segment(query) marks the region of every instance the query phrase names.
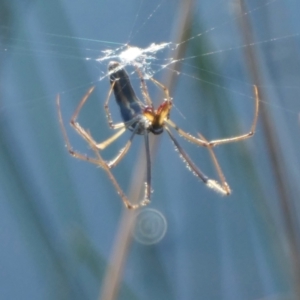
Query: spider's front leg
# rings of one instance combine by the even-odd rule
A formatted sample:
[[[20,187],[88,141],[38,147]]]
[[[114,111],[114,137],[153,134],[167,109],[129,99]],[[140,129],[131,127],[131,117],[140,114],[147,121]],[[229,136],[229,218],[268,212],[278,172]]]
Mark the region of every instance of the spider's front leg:
[[[117,129],[125,127],[123,122],[114,124],[114,122],[113,122],[109,107],[109,102],[111,98],[111,95],[115,85],[116,81],[113,81],[109,90],[107,97],[105,101],[104,106],[105,111],[109,126],[112,129]]]
[[[74,127],[78,133],[86,139],[97,158],[93,158],[73,150],[68,137],[63,121],[60,106],[60,98],[58,94],[57,99],[57,104],[58,116],[61,129],[68,151],[70,155],[78,159],[89,162],[98,166],[105,170],[110,180],[114,186],[117,192],[121,198],[126,208],[131,209],[136,209],[141,206],[138,204],[132,204],[126,196],[121,188],[110,170],[110,168],[103,158],[101,156],[97,148],[97,144],[93,142],[92,138],[86,138],[88,134],[86,131],[84,137],[76,128],[78,127]]]
[[[80,102],[73,115],[70,121],[71,125],[80,136],[89,144],[92,149],[96,148],[99,150],[103,150],[111,144],[121,136],[126,130],[126,128],[136,121],[136,119],[133,119],[125,123],[121,123],[113,125],[113,129],[121,129],[113,135],[101,143],[97,143],[89,132],[80,125],[77,121],[80,112],[87,100],[93,91],[95,87],[89,89]],[[133,137],[134,137],[135,131],[134,131],[128,142],[126,144],[112,160],[106,161],[103,160],[107,167],[111,168],[117,165],[127,153],[131,145]],[[111,93],[111,88],[105,103],[107,103]],[[57,101],[59,110],[60,112],[59,95]]]
[[[255,132],[258,118],[259,108],[259,99],[257,86],[254,86],[255,106],[254,118],[249,132],[245,134],[240,135],[228,138],[220,139],[209,141],[206,140],[201,138],[201,134],[198,138],[184,131],[180,128],[171,120],[165,120],[166,123],[176,130],[179,134],[180,135],[189,141],[203,147],[214,147],[221,144],[229,143],[247,139],[253,136]]]
[[[242,134],[237,136],[221,139],[213,140],[208,142],[209,147],[214,147],[218,145],[223,144],[229,143],[236,142],[247,139],[253,136],[255,132],[258,118],[259,108],[259,100],[258,89],[256,85],[254,85],[253,88],[254,92],[255,106],[255,110],[253,119],[251,127],[249,132],[245,134]]]

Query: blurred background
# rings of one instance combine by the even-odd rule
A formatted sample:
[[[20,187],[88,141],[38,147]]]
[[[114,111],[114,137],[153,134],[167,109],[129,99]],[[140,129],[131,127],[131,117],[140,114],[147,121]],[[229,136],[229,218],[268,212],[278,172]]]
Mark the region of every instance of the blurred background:
[[[160,0],[148,1],[74,1],[0,0],[0,299],[7,299],[249,299],[299,299],[300,276],[299,249],[299,184],[300,76],[299,3],[295,0],[254,0],[245,2],[237,0],[206,0],[191,2],[186,8],[181,1]],[[145,229],[166,232],[159,242],[146,243],[129,235],[122,241],[120,226],[128,213],[104,171],[91,164],[73,158],[68,154],[59,125],[55,100],[60,93],[62,114],[72,146],[81,153],[93,156],[87,145],[68,124],[73,112],[90,86],[97,86],[79,117],[79,121],[100,142],[111,135],[103,108],[108,91],[107,61],[97,62],[105,50],[113,50],[127,44],[143,48],[162,42],[178,43],[182,51],[179,65],[171,64],[165,69],[164,63],[176,58],[172,47],[167,48],[150,64],[154,78],[165,84],[167,78],[175,74],[170,92],[175,104],[170,118],[182,128],[194,135],[200,132],[209,140],[238,135],[249,131],[254,115],[253,84],[258,85],[261,103],[256,135],[250,139],[217,147],[216,154],[233,194],[225,198],[206,188],[184,165],[166,133],[158,137],[152,159],[153,190],[151,208],[159,213],[147,221]],[[143,139],[137,135],[129,153],[113,172],[124,191],[129,195],[130,187],[135,188],[136,169],[143,146]],[[178,137],[179,142],[203,172],[212,178],[218,178],[207,151]],[[114,296],[105,296],[105,290],[111,282],[108,267],[119,263],[120,281],[113,286]],[[129,137],[128,133],[103,152],[103,158],[108,159],[118,152]],[[149,92],[156,107],[162,100],[161,91],[147,81]],[[141,98],[138,75],[129,68],[130,77],[137,94]],[[110,106],[115,122],[122,121],[113,98]],[[114,258],[120,257],[116,245],[124,245],[121,263]],[[182,22],[186,24],[182,35],[178,36]],[[183,8],[191,10],[190,15],[183,15]],[[157,223],[157,216],[163,216],[164,222]],[[138,228],[137,233],[143,235],[143,230]]]

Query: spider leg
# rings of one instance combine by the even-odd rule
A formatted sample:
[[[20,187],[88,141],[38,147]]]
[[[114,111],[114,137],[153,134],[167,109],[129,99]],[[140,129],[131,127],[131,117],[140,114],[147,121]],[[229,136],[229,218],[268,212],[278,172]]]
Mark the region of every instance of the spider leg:
[[[63,121],[60,106],[60,99],[58,94],[57,99],[57,105],[59,122],[63,136],[67,149],[71,156],[72,156],[79,159],[91,162],[91,163],[99,165],[99,163],[97,159],[91,158],[85,155],[78,152],[74,151],[71,145],[68,137],[66,131]],[[102,168],[102,165],[101,166]]]
[[[109,107],[109,100],[110,102],[112,92],[116,81],[114,81],[111,85],[111,86],[108,93],[104,106],[105,111],[108,122],[110,128],[115,129],[123,128],[124,127],[124,123],[123,122],[114,124],[112,118]]]
[[[104,141],[100,143],[97,143],[96,145],[97,149],[102,150],[103,150],[111,144],[116,140],[126,131],[126,127],[125,126],[122,128],[113,135]]]
[[[121,161],[128,151],[132,143],[133,138],[138,130],[138,126],[136,126],[133,131],[132,134],[129,139],[125,145],[114,158],[107,162],[107,166],[110,168],[114,167]],[[99,143],[95,145],[98,150],[103,150],[113,142],[127,130],[125,129],[134,123],[140,118],[136,117],[129,121],[124,123],[124,127],[114,135],[109,138],[103,142]]]
[[[201,138],[197,138],[190,134],[184,131],[176,125],[173,121],[169,119],[165,119],[165,122],[173,128],[183,137],[189,141],[203,147],[213,147],[222,144],[240,141],[241,140],[247,139],[253,136],[254,135],[257,123],[259,110],[259,99],[257,86],[254,85],[255,105],[255,109],[254,118],[249,132],[248,133],[233,137],[229,138],[207,141],[206,139],[202,139],[201,135],[198,136]],[[153,82],[157,81],[155,80],[151,78]],[[162,85],[158,82],[157,83],[158,85]]]
[[[145,142],[146,160],[146,179],[145,186],[144,199],[141,203],[143,206],[148,204],[151,200],[151,186],[152,188],[151,181],[151,160],[149,144],[149,135],[147,132],[144,136]]]
[[[57,105],[59,121],[60,125],[63,135],[68,151],[72,156],[81,160],[87,161],[101,167],[102,168],[106,171],[109,178],[112,183],[120,196],[126,208],[131,209],[137,209],[140,205],[136,204],[132,204],[128,199],[116,180],[107,164],[102,158],[97,148],[97,144],[92,142],[93,140],[94,139],[87,140],[87,141],[96,155],[98,159],[89,157],[73,150],[68,137],[66,131],[63,121],[60,106],[60,99],[58,94],[57,99]]]
[[[148,106],[152,107],[153,105],[153,104],[149,95],[148,89],[143,76],[139,68],[137,67],[135,67],[136,70],[140,79],[141,83],[141,89],[143,97],[144,98],[147,105]]]
[[[168,101],[172,101],[171,97],[169,95],[169,89],[165,86],[155,79],[151,77],[150,80],[156,85],[162,89],[164,93],[166,98]]]
[[[189,133],[188,133],[184,131],[175,124],[172,120],[168,119],[164,121],[177,131],[180,136],[181,136],[190,142],[194,143],[200,146],[207,147],[209,147],[209,143],[206,141],[195,137]]]
[[[106,140],[100,143],[97,143],[96,146],[99,150],[103,150],[117,139],[126,131],[126,129],[139,120],[140,117],[138,116],[129,121],[124,123],[119,123],[123,125],[122,126],[120,130]],[[81,132],[85,132],[85,134],[90,135],[90,134],[85,131],[78,123],[75,123],[76,126],[74,126],[77,131],[77,129]],[[136,132],[136,130],[133,131]],[[82,135],[83,137],[85,136],[83,135]]]
[[[230,195],[230,189],[226,181],[215,155],[208,142],[203,136],[199,135],[200,139],[195,137],[179,128],[174,122],[166,118],[165,122],[172,127],[182,136],[189,141],[208,148],[214,164],[220,179],[221,184],[214,180],[210,179],[203,173],[199,169],[193,162],[186,153],[175,138],[168,127],[165,124],[165,128],[167,131],[176,148],[177,148],[183,159],[194,174],[204,182],[207,186],[224,195]],[[168,88],[153,78],[150,78],[150,80],[163,90],[165,95],[166,100],[172,102],[169,92]]]
[[[256,85],[253,86],[254,91],[255,101],[255,109],[254,118],[249,132],[245,134],[239,135],[238,136],[221,139],[214,140],[207,142],[210,148],[221,144],[229,143],[247,139],[253,136],[254,135],[257,123],[259,110],[259,102],[258,89]]]
[[[96,86],[92,86],[84,96],[77,107],[70,121],[71,126],[87,141],[92,143],[97,144],[91,136],[85,129],[81,127],[79,123],[77,122],[76,121],[80,112],[82,108],[93,91],[95,87]],[[119,124],[114,124],[114,129],[122,129],[114,135],[105,141],[101,143],[98,144],[100,149],[102,150],[114,141],[124,132],[125,132],[126,127],[124,123],[117,123]],[[59,94],[57,98],[57,104],[60,111],[60,101]],[[110,90],[109,95],[110,97],[111,91],[111,90]]]
[[[121,198],[126,208],[131,209],[137,209],[142,205],[138,204],[132,204],[127,197],[119,185],[117,181],[111,171],[108,165],[105,163],[103,167],[103,168],[107,173],[108,176],[115,188],[117,192]],[[103,160],[97,148],[96,147],[92,147],[99,161],[103,162]]]
[[[219,183],[215,180],[208,178],[194,163],[180,145],[173,135],[170,130],[166,125],[165,128],[171,139],[175,147],[179,152],[182,158],[185,162],[194,175],[195,175],[208,187],[222,194],[223,195],[229,195],[230,193],[230,189],[228,189],[228,185],[225,181],[225,185]],[[219,166],[218,163],[217,166]]]
[[[221,184],[221,185],[223,189],[226,193],[226,195],[232,194],[229,186],[223,173],[212,147],[209,146],[208,149],[209,152],[214,165],[219,177]],[[204,136],[199,133],[198,134],[203,141],[204,139],[207,143],[207,141]]]
[[[117,132],[109,138],[103,142],[98,143],[92,138],[91,134],[81,127],[79,123],[74,121],[74,119],[70,122],[72,126],[79,135],[90,145],[92,149],[103,150],[112,143],[118,138],[125,132],[127,127],[136,122],[138,118],[134,118],[126,123],[122,123],[123,127]],[[103,161],[108,168],[113,168],[121,161],[128,151],[131,145],[133,138],[136,133],[138,127],[136,127],[132,134],[130,138],[125,145],[114,158],[109,161]],[[58,94],[57,101],[57,105],[59,113],[60,121],[62,125],[62,120],[60,106],[60,99]],[[66,138],[66,134],[65,129],[63,130],[64,136]],[[73,150],[69,153],[72,155]],[[66,143],[68,140],[65,138]],[[68,147],[68,150],[72,148]]]
[[[71,121],[75,122],[78,116],[78,115],[82,108],[85,103],[95,88],[95,86],[92,86],[83,97],[76,109],[71,119]]]
[[[108,162],[107,161],[107,166],[110,168],[112,168],[116,166],[123,158],[127,153],[132,143],[132,141],[137,131],[138,127],[136,127],[132,133],[130,137],[130,138],[125,145],[119,152],[117,156]]]
[[[127,127],[131,125],[137,121],[139,117],[133,119],[127,122],[117,124],[118,126],[114,128],[122,128],[109,138],[103,142],[99,143],[96,142],[88,131],[87,131],[76,121],[79,114],[83,106],[90,95],[94,89],[94,86],[87,91],[83,98],[76,109],[71,119],[70,123],[71,125],[79,135],[83,137],[88,143],[92,148],[96,148],[100,150],[103,150],[112,143],[118,138],[125,132]],[[107,162],[103,161],[110,168],[111,168],[117,165],[125,155],[129,149],[134,135],[136,131],[134,131],[130,139],[126,144],[125,147],[120,150],[119,154],[116,155],[116,157]],[[60,104],[60,98],[58,94],[57,99],[57,105],[59,113],[60,119],[62,119],[61,115]],[[68,147],[69,150],[72,147]],[[71,155],[73,154],[69,151]],[[66,134],[63,136],[66,137]],[[67,142],[66,138],[65,139]]]

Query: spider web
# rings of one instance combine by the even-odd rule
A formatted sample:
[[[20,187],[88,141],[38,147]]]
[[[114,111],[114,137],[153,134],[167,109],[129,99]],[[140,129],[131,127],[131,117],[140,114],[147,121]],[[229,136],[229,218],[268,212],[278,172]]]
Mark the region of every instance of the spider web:
[[[110,41],[102,41],[91,39],[68,36],[57,34],[37,32],[38,41],[31,44],[25,40],[12,38],[5,48],[0,48],[0,53],[9,53],[11,49],[22,55],[36,55],[42,57],[55,57],[70,60],[82,61],[83,60],[91,62],[100,71],[100,75],[93,81],[85,85],[86,87],[97,82],[101,81],[109,76],[107,69],[107,65],[109,61],[116,60],[121,64],[121,67],[133,67],[130,71],[131,75],[135,73],[135,68],[139,68],[145,80],[166,69],[173,71],[170,67],[177,62],[189,65],[193,68],[194,60],[200,60],[206,57],[211,56],[222,63],[229,55],[234,55],[245,48],[250,47],[272,47],[273,44],[279,43],[283,44],[298,37],[300,33],[277,32],[266,37],[259,37],[250,44],[246,45],[239,41],[229,44],[222,42],[222,31],[224,27],[226,31],[231,30],[231,23],[247,16],[254,17],[267,8],[272,7],[282,1],[280,0],[267,0],[262,3],[255,4],[245,12],[232,13],[230,18],[225,14],[212,26],[207,29],[197,33],[193,33],[191,37],[178,44],[171,41],[169,36],[161,42],[154,40],[148,39],[144,48],[134,41],[145,34],[149,28],[153,31],[153,26],[156,22],[156,18],[164,7],[168,5],[165,0],[159,0],[151,6],[143,16],[143,7],[147,4],[142,0],[139,8],[136,13],[135,18],[132,22],[132,28],[126,38],[127,43],[114,43]],[[188,54],[177,60],[173,58],[173,52],[180,47],[190,43],[201,44],[202,39],[207,37],[211,38],[213,45],[197,54]],[[232,91],[238,95],[246,96],[244,91],[236,91],[231,87],[223,87],[216,83],[201,78],[190,68],[186,73],[181,71],[181,77],[189,78],[189,80],[204,82],[219,88]],[[79,41],[83,43],[92,43],[92,47],[87,46],[83,49],[83,53],[93,53],[93,55],[84,55],[78,58],[78,54],[72,55],[73,48],[67,45],[68,41]],[[228,72],[220,74],[214,74],[232,82],[235,81],[240,81],[239,77]],[[215,10],[222,4],[222,1],[218,1],[212,5],[211,2],[207,7],[194,9],[197,13],[201,9],[210,10]],[[6,26],[0,26],[2,32],[4,37],[10,29]],[[203,72],[213,74],[214,70],[208,70],[203,68]],[[51,43],[43,41],[46,37],[56,42]],[[66,89],[59,89],[60,92],[67,92]],[[205,14],[202,17],[206,23]],[[112,43],[118,46],[112,48]],[[253,83],[249,83],[250,88]],[[232,11],[237,10],[234,7]],[[214,36],[217,31],[219,33]],[[62,44],[60,46],[57,41]],[[217,46],[221,43],[221,47]]]
[[[247,17],[254,17],[262,11],[277,4],[281,0],[267,0],[254,6],[245,12],[234,13],[230,19],[225,18],[218,21],[216,26],[210,27],[208,29],[195,34],[180,43],[176,43],[169,41],[159,43],[151,41],[145,48],[136,46],[129,42],[118,47],[101,50],[100,56],[96,58],[86,57],[86,61],[94,61],[106,66],[109,61],[115,60],[119,62],[122,68],[133,67],[131,73],[134,74],[138,68],[146,80],[165,69],[173,71],[171,66],[178,62],[188,65],[193,63],[193,61],[210,56],[215,57],[225,57],[242,51],[249,47],[269,47],[275,43],[285,44],[295,40],[299,41],[299,33],[283,34],[276,34],[272,37],[260,37],[249,44],[244,44],[239,41],[234,45],[224,46],[219,49],[207,50],[196,55],[187,55],[178,59],[173,59],[173,53],[180,47],[184,46],[189,43],[201,43],[201,39],[206,36],[213,37],[213,33],[223,29],[230,30],[233,22],[237,22],[241,19]],[[155,15],[164,3],[164,1],[159,1],[157,6],[149,13],[147,18],[138,30],[134,33],[134,28],[127,39],[131,40],[136,35],[143,31],[143,27],[150,23]],[[217,83],[208,82],[203,79],[189,73],[179,72],[175,72],[190,79],[203,82],[225,90],[233,91],[236,94],[245,97],[245,93],[222,86]],[[243,84],[239,79],[232,78],[230,74],[213,74],[212,70],[203,69],[204,72],[222,77],[226,80],[240,82]],[[282,109],[290,113],[294,110],[272,103],[268,103],[268,105]],[[109,76],[108,71],[102,68],[102,75],[97,79],[100,81]],[[220,34],[216,34],[217,39],[220,39]],[[246,84],[251,87],[252,83]],[[140,14],[138,11],[136,17]],[[292,85],[294,89],[296,85]],[[232,10],[237,10],[237,7]]]
[[[137,67],[141,72],[145,80],[152,77],[158,70],[154,70],[153,67],[154,65],[159,66],[159,70],[163,69],[168,65],[172,63],[172,59],[167,59],[165,64],[161,64],[161,60],[159,58],[159,53],[164,51],[168,49],[172,49],[172,43],[165,43],[157,44],[153,43],[148,47],[144,48],[140,48],[128,45],[122,47],[115,50],[102,50],[103,56],[95,60],[98,62],[102,62],[107,61],[118,60],[122,68],[129,66]],[[100,78],[101,81],[106,76]],[[89,60],[89,58],[86,59]]]

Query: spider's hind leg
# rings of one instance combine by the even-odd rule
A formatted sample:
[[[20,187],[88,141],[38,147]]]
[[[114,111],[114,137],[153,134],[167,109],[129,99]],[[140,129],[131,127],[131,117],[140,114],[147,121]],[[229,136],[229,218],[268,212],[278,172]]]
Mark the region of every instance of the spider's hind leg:
[[[209,146],[209,150],[215,166],[217,170],[221,183],[206,176],[195,164],[183,149],[180,145],[167,126],[165,126],[165,128],[171,139],[175,147],[178,151],[179,152],[181,157],[188,167],[192,173],[196,176],[208,187],[221,194],[222,195],[229,195],[231,192],[229,187],[225,180],[225,178],[223,174],[216,158],[215,155],[210,147]],[[200,136],[201,138],[205,142],[204,136]]]
[[[87,141],[91,148],[95,152],[96,157],[90,157],[73,150],[66,131],[63,121],[60,106],[60,98],[58,94],[57,99],[57,106],[59,122],[60,126],[66,146],[70,155],[78,159],[89,162],[98,166],[105,170],[109,178],[116,190],[123,202],[126,208],[131,209],[136,209],[140,207],[140,204],[135,204],[131,203],[119,185],[117,181],[111,171],[109,166],[105,160],[101,156],[97,147],[97,144],[91,137],[84,129],[82,131],[77,128],[82,128],[80,127],[74,126],[74,129]],[[74,124],[78,124],[79,123],[74,122]]]
[[[207,148],[209,152],[214,165],[217,172],[218,176],[220,180],[221,185],[217,182],[213,180],[212,179],[210,183],[213,187],[216,183],[217,191],[220,187],[221,189],[221,193],[225,195],[229,195],[231,194],[231,190],[229,185],[228,184],[220,166],[215,154],[211,146],[208,146]],[[201,139],[202,140],[208,143],[208,142],[202,134],[198,133],[198,134]]]

